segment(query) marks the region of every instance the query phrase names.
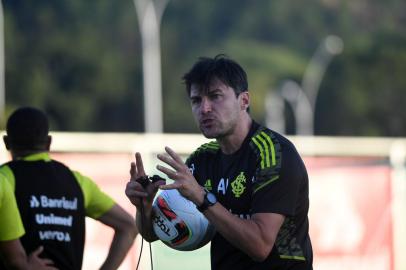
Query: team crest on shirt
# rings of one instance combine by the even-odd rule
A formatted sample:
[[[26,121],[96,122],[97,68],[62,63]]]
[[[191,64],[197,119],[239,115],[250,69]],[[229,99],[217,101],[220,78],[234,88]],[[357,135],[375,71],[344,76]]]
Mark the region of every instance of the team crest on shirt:
[[[236,178],[235,180],[231,182],[231,185],[232,191],[235,197],[238,198],[243,194],[246,188],[245,183],[246,185],[246,178],[244,174],[244,172],[241,172]]]

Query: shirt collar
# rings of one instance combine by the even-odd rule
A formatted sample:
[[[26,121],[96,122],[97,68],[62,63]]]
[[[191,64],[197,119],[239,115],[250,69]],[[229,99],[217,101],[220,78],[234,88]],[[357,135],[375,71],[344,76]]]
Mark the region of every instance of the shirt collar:
[[[22,157],[21,157],[16,160],[31,161],[47,161],[45,162],[51,161],[51,159],[48,152],[41,152],[39,153],[32,154]]]

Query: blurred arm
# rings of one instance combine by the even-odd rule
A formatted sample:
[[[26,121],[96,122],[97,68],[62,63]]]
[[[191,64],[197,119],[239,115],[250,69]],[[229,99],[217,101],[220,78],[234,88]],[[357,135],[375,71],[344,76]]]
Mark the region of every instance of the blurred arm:
[[[115,204],[110,210],[103,215],[98,218],[97,219],[104,224],[114,229],[115,233],[106,259],[100,269],[104,270],[111,269],[117,269],[124,259],[127,253],[131,247],[138,232],[134,221],[132,217],[122,208],[119,205]]]
[[[53,265],[52,260],[48,259],[40,258],[39,255],[43,250],[42,246],[38,248],[34,251],[27,257],[26,253],[18,238],[14,240],[4,241],[0,241],[0,253],[4,263],[7,269],[18,270],[58,270]]]
[[[7,269],[26,269],[28,268],[27,263],[27,257],[25,251],[20,242],[17,238],[14,240],[4,241],[0,241],[0,253],[4,263],[6,265]]]

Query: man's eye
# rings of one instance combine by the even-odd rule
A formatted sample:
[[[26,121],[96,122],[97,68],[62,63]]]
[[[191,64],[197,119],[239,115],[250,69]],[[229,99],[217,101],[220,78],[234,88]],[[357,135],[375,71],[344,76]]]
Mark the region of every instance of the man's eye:
[[[191,99],[191,104],[198,104],[200,101],[200,99],[194,98]]]

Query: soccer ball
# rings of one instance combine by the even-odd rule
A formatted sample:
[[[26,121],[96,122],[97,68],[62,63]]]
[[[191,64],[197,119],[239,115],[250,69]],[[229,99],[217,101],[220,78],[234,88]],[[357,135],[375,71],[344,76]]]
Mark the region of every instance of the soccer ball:
[[[202,213],[198,211],[195,204],[181,195],[176,189],[172,190],[163,190],[158,193],[153,202],[153,229],[155,233],[162,242],[171,248],[182,251],[188,251],[195,250],[207,244],[214,235],[215,231],[214,226],[212,226]]]

